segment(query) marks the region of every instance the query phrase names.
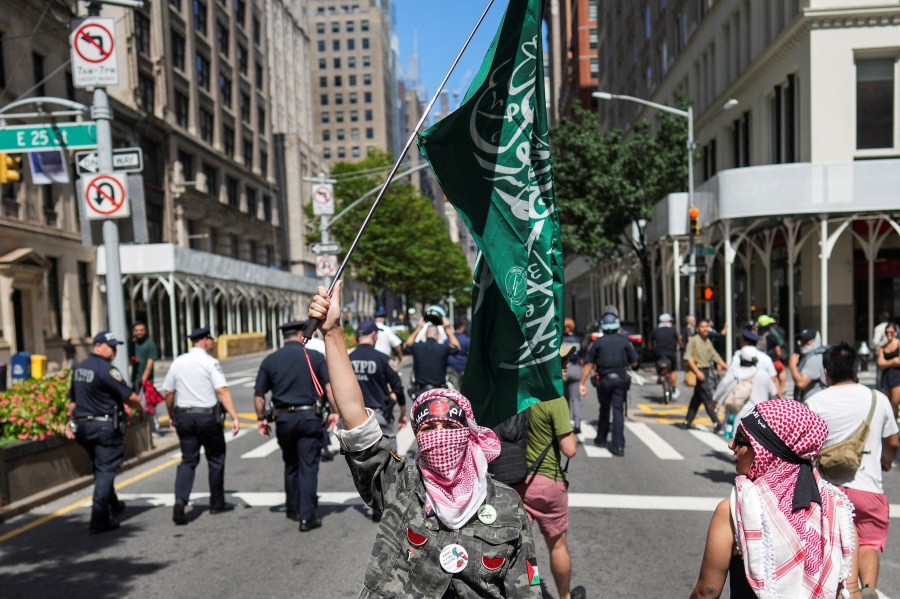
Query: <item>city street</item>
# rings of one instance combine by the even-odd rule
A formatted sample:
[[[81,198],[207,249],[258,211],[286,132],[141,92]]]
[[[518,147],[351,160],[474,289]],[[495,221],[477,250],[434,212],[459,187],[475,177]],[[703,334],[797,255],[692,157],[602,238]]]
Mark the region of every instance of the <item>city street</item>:
[[[322,464],[319,489],[323,528],[301,535],[295,522],[285,519],[280,453],[275,442],[264,439],[253,430],[252,387],[260,354],[223,363],[245,427],[235,439],[229,434],[226,487],[230,500],[238,505],[236,512],[213,516],[206,511],[206,466],[201,461],[187,527],[176,527],[170,519],[177,450],[118,477],[121,498],[128,502],[120,530],[100,535],[87,534],[90,489],[85,489],[0,525],[0,594],[4,597],[93,597],[355,597],[359,590],[377,526],[366,518],[342,457]],[[632,388],[625,458],[617,458],[591,444],[582,446],[570,466],[570,546],[573,558],[573,585],[585,585],[589,596],[622,599],[687,597],[696,579],[712,509],[730,490],[734,476],[731,455],[723,441],[705,430],[685,431],[663,421],[684,408],[689,397],[684,389],[678,403],[661,409],[655,404],[658,385]],[[899,505],[893,505],[893,526],[881,564],[880,587],[888,597],[900,596]],[[539,539],[539,562],[550,596],[555,596],[546,550]],[[889,500],[900,505],[898,474],[894,471],[884,477]],[[592,389],[584,412],[589,418],[597,412]],[[401,451],[408,447],[412,437],[407,432],[398,439]],[[585,426],[584,440],[593,439],[593,427]]]

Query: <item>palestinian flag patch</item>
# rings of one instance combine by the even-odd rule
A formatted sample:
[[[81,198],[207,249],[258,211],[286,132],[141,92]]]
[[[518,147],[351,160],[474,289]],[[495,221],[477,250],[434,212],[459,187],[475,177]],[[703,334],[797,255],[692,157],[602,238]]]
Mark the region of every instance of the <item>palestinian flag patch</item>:
[[[528,582],[530,586],[539,585],[541,582],[537,564],[536,558],[527,558],[526,561],[527,570]]]

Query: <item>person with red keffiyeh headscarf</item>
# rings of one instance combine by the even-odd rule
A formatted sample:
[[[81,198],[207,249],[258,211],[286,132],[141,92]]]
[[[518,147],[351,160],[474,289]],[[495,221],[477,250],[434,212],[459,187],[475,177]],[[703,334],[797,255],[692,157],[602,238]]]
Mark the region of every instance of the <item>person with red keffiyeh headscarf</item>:
[[[803,405],[793,400],[775,399],[759,403],[751,413],[742,419],[730,446],[735,456],[737,476],[731,496],[718,505],[711,521],[699,577],[690,599],[719,598],[730,576],[731,598],[860,599],[857,556],[858,546],[853,521],[853,505],[842,491],[821,478],[812,461],[821,449],[829,431],[825,421]]]
[[[494,598],[540,598],[540,581],[530,523],[518,493],[487,476],[487,464],[499,455],[500,443],[494,432],[476,423],[470,403],[462,394],[448,389],[437,388],[419,395],[410,410],[410,420],[419,448],[419,456],[414,462],[397,455],[382,432],[372,410],[364,407],[363,396],[349,359],[340,323],[341,281],[330,298],[322,286],[309,309],[309,317],[317,320],[326,342],[328,374],[341,419],[335,429],[362,500],[383,516],[359,597],[407,597],[415,599]]]

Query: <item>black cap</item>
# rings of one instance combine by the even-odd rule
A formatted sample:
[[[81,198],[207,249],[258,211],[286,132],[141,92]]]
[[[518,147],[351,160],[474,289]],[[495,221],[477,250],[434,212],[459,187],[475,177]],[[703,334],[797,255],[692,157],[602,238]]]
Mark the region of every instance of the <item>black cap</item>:
[[[356,332],[357,337],[369,335],[378,331],[376,323],[372,320],[363,320],[359,325]]]
[[[118,340],[116,336],[112,333],[108,331],[102,331],[94,336],[93,341],[93,345],[100,344],[105,344],[111,347],[115,348],[119,345],[124,344],[124,341]]]
[[[799,337],[804,341],[809,341],[815,339],[818,335],[818,330],[810,328],[808,329],[804,329],[800,332]]]
[[[212,336],[209,327],[200,327],[192,330],[188,337],[191,341],[195,342],[203,339]]]
[[[302,331],[306,327],[307,321],[305,320],[295,320],[285,323],[278,328],[285,334],[291,334],[298,331]]]
[[[386,311],[384,307],[385,306],[377,306],[379,307],[375,310],[374,317],[385,317],[386,315]]]
[[[760,336],[751,330],[746,328],[742,330],[742,337],[747,340],[751,342],[756,343],[760,341]]]

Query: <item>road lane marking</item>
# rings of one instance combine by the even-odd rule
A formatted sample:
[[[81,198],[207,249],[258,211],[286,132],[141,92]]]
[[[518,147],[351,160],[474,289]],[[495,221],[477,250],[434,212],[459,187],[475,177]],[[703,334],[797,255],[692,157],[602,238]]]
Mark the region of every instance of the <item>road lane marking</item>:
[[[590,458],[612,458],[611,452],[605,448],[595,446],[593,442],[597,435],[596,430],[593,426],[588,423],[583,421],[581,427],[582,432],[577,437],[581,442],[586,454]]]
[[[646,424],[640,423],[626,422],[625,425],[631,433],[635,435],[642,442],[659,458],[665,460],[684,460],[683,456],[664,440]]]
[[[690,430],[689,432],[696,438],[717,452],[724,454],[730,458],[733,454],[724,440],[717,435],[711,432],[699,430]]]
[[[640,412],[639,416],[651,418],[656,422],[662,424],[676,424],[684,421],[688,407],[686,404],[637,403],[636,407]],[[697,416],[693,423],[698,424],[712,424],[711,420],[706,416]]]
[[[241,459],[258,459],[267,457],[279,449],[278,440],[274,438],[251,450],[241,455]]]

